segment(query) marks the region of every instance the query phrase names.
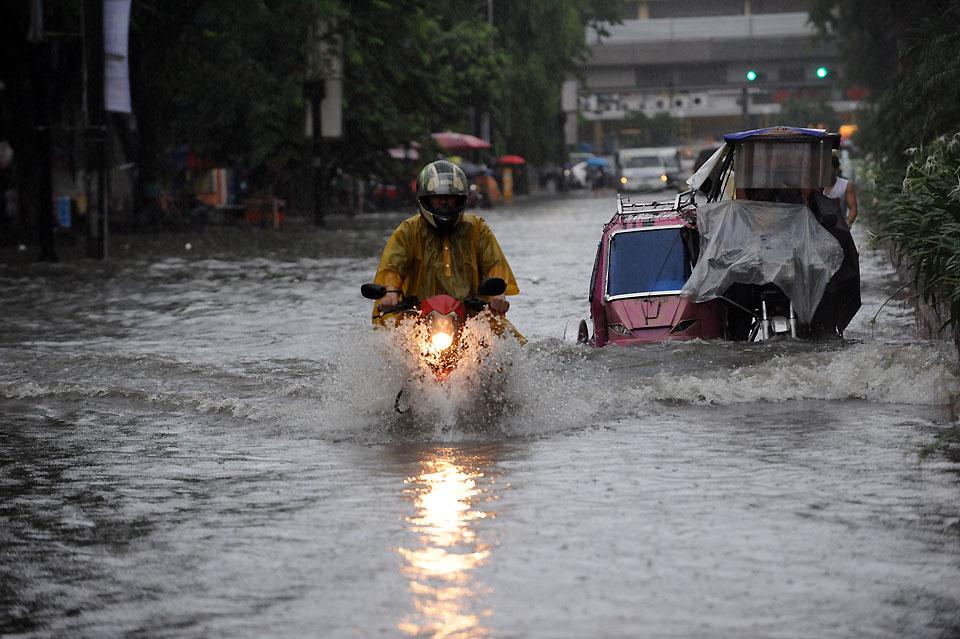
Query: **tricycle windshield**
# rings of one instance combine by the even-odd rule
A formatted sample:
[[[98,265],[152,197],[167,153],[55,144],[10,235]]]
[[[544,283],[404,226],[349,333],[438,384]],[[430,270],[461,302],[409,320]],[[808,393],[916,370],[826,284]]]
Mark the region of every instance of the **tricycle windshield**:
[[[610,240],[606,292],[606,298],[675,293],[681,290],[690,273],[690,266],[686,258],[679,226],[672,226],[622,231],[613,234]]]
[[[818,189],[830,185],[831,175],[830,159],[831,155],[831,147],[820,140],[808,142],[785,142],[765,140],[744,140],[736,144],[734,165],[735,175],[735,186],[739,189],[792,189],[807,188]]]

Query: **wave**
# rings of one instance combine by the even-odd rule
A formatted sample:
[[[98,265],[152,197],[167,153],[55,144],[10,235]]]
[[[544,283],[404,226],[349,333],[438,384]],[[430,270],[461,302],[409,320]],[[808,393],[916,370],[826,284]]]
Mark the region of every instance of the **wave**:
[[[240,419],[270,428],[290,429],[325,439],[376,442],[399,440],[462,441],[541,436],[605,423],[679,405],[729,405],[800,400],[850,401],[927,406],[949,405],[957,401],[959,384],[956,359],[933,344],[866,343],[822,344],[803,342],[740,344],[721,342],[677,342],[637,347],[595,349],[550,338],[522,346],[510,339],[499,339],[478,329],[469,334],[468,355],[441,385],[405,350],[410,336],[402,331],[358,331],[345,336],[329,360],[294,358],[221,363],[199,362],[138,353],[48,355],[37,359],[28,351],[8,351],[0,368],[0,398],[40,404],[50,401],[120,401],[142,412],[184,411]]]
[[[723,370],[712,370],[699,374],[675,375],[661,372],[635,391],[634,399],[640,401],[673,401],[717,405],[728,405],[766,401],[771,402],[806,399],[825,400],[863,400],[880,403],[934,406],[948,405],[956,401],[958,394],[958,378],[955,365],[943,351],[933,347],[916,345],[878,344],[852,344],[844,348],[827,352],[813,352],[776,356],[765,362]]]

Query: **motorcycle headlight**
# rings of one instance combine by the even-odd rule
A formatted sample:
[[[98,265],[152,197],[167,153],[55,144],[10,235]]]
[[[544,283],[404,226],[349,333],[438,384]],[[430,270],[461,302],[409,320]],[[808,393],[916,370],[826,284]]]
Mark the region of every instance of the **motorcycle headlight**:
[[[435,350],[444,350],[452,344],[453,338],[451,334],[446,332],[436,332],[431,335],[431,347]]]
[[[448,315],[442,315],[436,311],[432,311],[428,317],[429,321],[428,328],[429,344],[432,351],[439,352],[449,348],[453,343],[458,324],[457,318],[455,313]]]

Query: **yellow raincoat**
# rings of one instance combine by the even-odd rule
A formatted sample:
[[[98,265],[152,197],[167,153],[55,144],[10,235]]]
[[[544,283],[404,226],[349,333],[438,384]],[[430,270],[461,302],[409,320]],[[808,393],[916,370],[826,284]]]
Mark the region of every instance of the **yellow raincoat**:
[[[431,228],[420,215],[416,214],[403,221],[390,237],[383,251],[375,278],[376,283],[385,285],[389,289],[401,290],[404,296],[414,295],[422,299],[439,294],[446,294],[462,299],[475,294],[482,278],[501,277],[507,284],[505,295],[516,295],[520,291],[511,269],[492,231],[483,219],[467,213],[450,234],[442,235]]]
[[[402,291],[403,296],[418,296],[421,300],[439,294],[447,294],[462,300],[476,293],[481,280],[491,277],[501,277],[506,283],[506,296],[520,293],[515,277],[492,231],[483,219],[475,215],[465,213],[459,224],[449,234],[443,235],[432,229],[420,215],[416,214],[403,221],[390,237],[383,251],[374,281],[389,288]],[[378,312],[375,304],[374,315]]]

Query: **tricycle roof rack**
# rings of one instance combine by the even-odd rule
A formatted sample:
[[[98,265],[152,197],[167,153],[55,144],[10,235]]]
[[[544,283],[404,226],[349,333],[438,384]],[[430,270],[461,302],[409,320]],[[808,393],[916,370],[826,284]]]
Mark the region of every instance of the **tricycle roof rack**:
[[[666,202],[655,201],[647,202],[633,202],[629,196],[618,194],[617,199],[617,211],[611,222],[621,219],[637,217],[680,216],[686,217],[684,209],[693,204],[690,200],[684,200],[684,196],[693,193],[688,191],[677,195],[672,201]]]

